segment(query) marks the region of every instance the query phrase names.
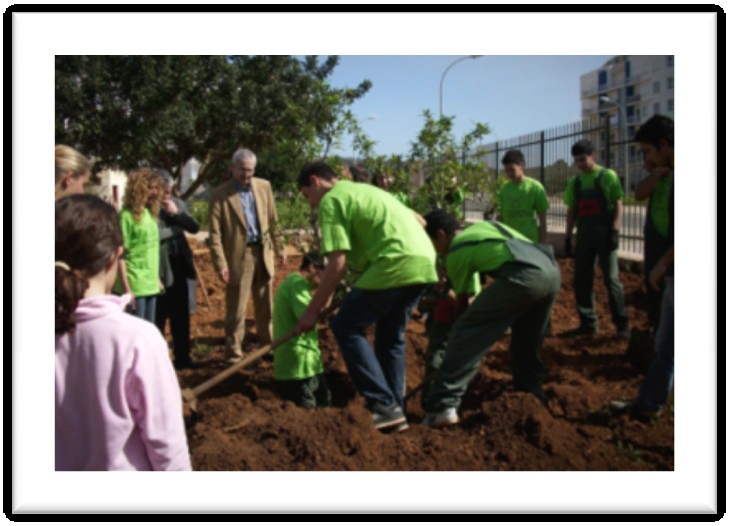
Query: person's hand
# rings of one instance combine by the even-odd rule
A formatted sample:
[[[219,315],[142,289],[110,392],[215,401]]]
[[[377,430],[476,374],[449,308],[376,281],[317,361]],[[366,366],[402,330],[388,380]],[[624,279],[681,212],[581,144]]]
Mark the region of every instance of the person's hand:
[[[611,233],[610,242],[610,251],[617,250],[619,246],[619,230],[617,229],[612,229]]]
[[[569,258],[573,258],[573,253],[571,237],[566,237],[565,240],[564,249],[564,253],[565,257]]]
[[[301,317],[298,322],[296,328],[296,335],[308,332],[313,329],[317,325],[318,319],[318,314],[307,310]]]
[[[160,277],[159,282],[159,284],[160,294],[164,294],[166,290],[164,285]]]
[[[224,269],[219,272],[219,275],[222,281],[226,284],[228,284],[230,279],[230,274],[228,269]]]
[[[656,291],[660,291],[660,285],[663,278],[667,269],[665,265],[660,262],[651,270],[649,276],[649,280],[650,284]]]
[[[161,205],[163,210],[167,212],[170,215],[176,215],[179,211],[176,205],[172,199],[171,198],[169,199],[165,199],[163,200]]]
[[[135,312],[137,308],[137,304],[136,299],[134,295],[130,290],[125,293],[131,295],[131,299],[126,308],[131,312]]]

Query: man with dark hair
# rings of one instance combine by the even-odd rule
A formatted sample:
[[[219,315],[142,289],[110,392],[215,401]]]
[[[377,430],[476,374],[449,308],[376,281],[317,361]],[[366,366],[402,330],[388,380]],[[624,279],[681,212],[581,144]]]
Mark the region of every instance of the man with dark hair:
[[[576,222],[577,238],[575,248],[575,265],[574,286],[580,326],[562,334],[565,336],[588,335],[598,333],[597,318],[595,312],[593,291],[595,263],[599,261],[605,285],[608,291],[611,315],[619,338],[629,339],[629,325],[624,303],[624,292],[619,277],[617,253],[622,215],[623,192],[618,178],[614,171],[595,164],[595,149],[589,140],[581,140],[573,145],[571,152],[580,173],[568,181],[563,201],[568,206],[565,246],[566,255],[571,256],[572,249],[571,236]]]
[[[371,184],[371,175],[369,171],[365,167],[358,165],[352,165],[348,168],[352,176],[352,180],[355,182]]]
[[[318,342],[318,331],[314,328],[308,332],[302,333],[278,346],[274,351],[274,377],[278,382],[282,397],[304,408],[324,407],[331,404],[331,395],[323,373],[324,369]],[[295,328],[299,318],[306,310],[312,298],[311,291],[319,285],[321,271],[325,266],[317,253],[309,252],[302,259],[299,271],[291,273],[280,285],[275,296],[273,315],[273,336],[276,340]]]
[[[647,297],[649,322],[652,332],[656,331],[659,325],[662,298],[664,290],[663,284],[657,291],[650,285],[649,278],[650,272],[672,245],[673,241],[669,237],[669,202],[673,189],[672,169],[666,166],[654,166],[647,156],[644,160],[644,166],[648,174],[637,186],[635,192],[636,199],[648,199],[644,230],[644,268]],[[667,117],[655,115],[642,126],[634,138],[635,142],[643,142],[658,148],[660,144],[654,142],[654,137],[658,136],[666,140],[667,144],[673,145],[673,121]]]
[[[544,188],[540,182],[524,175],[525,160],[521,150],[508,150],[502,159],[502,165],[509,181],[499,190],[498,198],[499,208],[498,220],[503,223],[515,229],[534,242],[546,243],[546,210],[550,207]],[[535,213],[540,221],[538,226],[535,218]]]
[[[401,431],[408,428],[403,405],[405,386],[405,328],[411,311],[426,285],[437,281],[434,250],[416,214],[386,192],[373,186],[338,180],[336,173],[323,162],[314,162],[303,167],[298,180],[299,188],[313,208],[318,208],[322,237],[321,249],[329,261],[322,274],[321,283],[296,329],[299,333],[309,331],[315,326],[318,316],[339,283],[348,263],[361,274],[342,304],[331,326],[356,389],[364,397],[375,429]],[[375,323],[375,348],[373,353],[364,330]]]
[[[464,229],[452,214],[443,210],[436,210],[426,215],[426,230],[438,254],[446,257],[447,275],[457,296],[455,307],[456,321],[452,328],[445,355],[427,395],[424,406],[428,412],[424,424],[434,427],[452,425],[458,422],[457,409],[471,379],[478,370],[481,359],[491,346],[508,328],[512,329],[510,346],[514,387],[518,391],[529,392],[544,401],[542,386],[544,367],[538,353],[548,327],[552,308],[560,288],[560,272],[555,260],[551,246],[535,244],[514,229],[497,222],[480,222]],[[473,288],[473,277],[483,272],[492,277],[494,282],[480,293]],[[477,298],[469,305],[469,296],[477,293]]]
[[[674,367],[674,230],[673,184],[671,184],[668,202],[668,236],[670,246],[650,270],[649,279],[650,286],[657,291],[664,282],[660,319],[655,341],[656,356],[650,366],[636,398],[631,400],[617,400],[610,404],[611,409],[618,412],[626,412],[639,418],[657,416],[667,401],[673,385]],[[674,163],[673,120],[657,115],[647,121],[636,133],[634,141],[641,143],[639,147],[646,164],[670,170],[670,179],[672,183]]]

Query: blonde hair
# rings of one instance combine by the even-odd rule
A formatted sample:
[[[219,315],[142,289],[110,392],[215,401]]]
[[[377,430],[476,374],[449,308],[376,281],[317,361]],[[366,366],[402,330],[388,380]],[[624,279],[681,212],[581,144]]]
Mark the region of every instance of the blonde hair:
[[[65,174],[71,172],[73,178],[78,178],[91,171],[94,163],[73,148],[66,145],[55,145],[55,185],[59,183]]]
[[[136,222],[140,221],[145,208],[148,208],[152,217],[156,222],[160,210],[163,197],[162,178],[149,168],[140,168],[130,172],[124,194],[123,207],[131,212],[133,217]],[[156,185],[159,191],[156,200],[148,206],[149,196],[149,189]]]

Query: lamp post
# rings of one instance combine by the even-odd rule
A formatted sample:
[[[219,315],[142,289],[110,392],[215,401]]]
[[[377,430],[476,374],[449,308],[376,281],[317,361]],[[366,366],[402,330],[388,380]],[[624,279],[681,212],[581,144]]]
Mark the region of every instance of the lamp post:
[[[607,96],[604,95],[599,98],[600,102],[610,104],[616,107],[618,111],[619,124],[618,128],[620,136],[623,142],[623,153],[624,175],[624,198],[628,198],[629,186],[628,159],[627,130],[627,122],[625,112],[622,104],[614,101]]]
[[[442,118],[443,114],[443,85],[446,75],[451,68],[456,64],[464,60],[471,59],[476,59],[482,56],[480,55],[471,55],[463,57],[456,60],[449,65],[444,72],[441,78],[440,85],[440,110],[439,117]]]

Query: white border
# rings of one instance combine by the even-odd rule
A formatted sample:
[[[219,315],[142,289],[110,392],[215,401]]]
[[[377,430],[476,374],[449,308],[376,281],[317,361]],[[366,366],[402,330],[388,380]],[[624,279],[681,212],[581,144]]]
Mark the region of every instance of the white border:
[[[360,510],[534,512],[712,512],[716,510],[716,252],[716,165],[716,15],[712,13],[503,13],[363,14],[267,13],[188,14],[12,13],[13,33],[13,315],[13,512],[130,511],[315,511]],[[184,54],[191,53],[332,54],[675,54],[677,177],[679,219],[677,275],[691,278],[677,280],[677,325],[676,470],[671,473],[201,473],[176,474],[60,473],[53,472],[53,361],[49,359],[52,335],[51,296],[52,280],[51,266],[52,226],[50,186],[34,175],[51,167],[54,95],[53,66],[54,54]]]

